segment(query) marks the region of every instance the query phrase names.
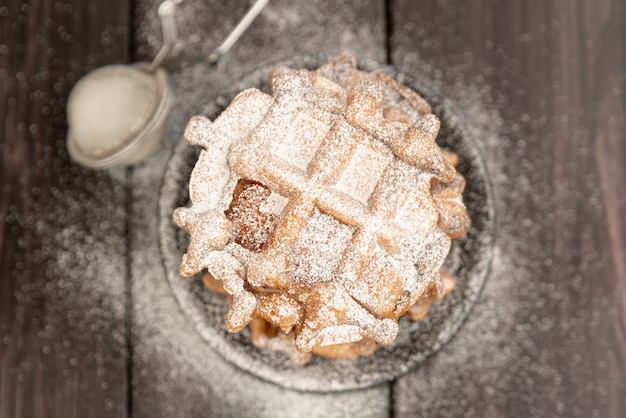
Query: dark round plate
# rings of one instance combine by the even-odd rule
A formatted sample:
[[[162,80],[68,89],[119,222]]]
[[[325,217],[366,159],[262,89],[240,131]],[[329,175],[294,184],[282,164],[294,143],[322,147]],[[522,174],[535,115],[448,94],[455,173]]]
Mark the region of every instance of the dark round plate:
[[[365,70],[382,69],[425,96],[433,107],[433,111],[441,120],[441,130],[437,141],[443,147],[451,149],[459,155],[459,170],[467,180],[464,200],[472,220],[472,226],[466,238],[455,241],[444,266],[456,277],[457,287],[452,294],[432,304],[428,315],[424,320],[415,322],[401,317],[399,335],[392,345],[378,348],[372,356],[346,360],[338,360],[316,357],[309,363],[303,366],[294,365],[284,354],[257,348],[250,343],[247,329],[235,334],[227,332],[224,323],[228,307],[225,297],[205,289],[199,278],[182,278],[178,273],[179,264],[188,244],[188,234],[177,227],[172,220],[172,213],[178,207],[189,205],[188,190],[189,177],[200,150],[189,146],[181,140],[174,149],[165,171],[159,199],[159,234],[161,253],[169,283],[184,313],[188,317],[207,344],[206,348],[215,350],[228,361],[256,376],[291,389],[325,392],[347,390],[368,387],[391,380],[418,365],[448,342],[461,325],[477,299],[487,275],[492,254],[494,215],[492,198],[486,170],[469,134],[449,104],[428,93],[428,89],[402,74],[397,74],[387,67],[362,65]],[[273,65],[258,69],[206,105],[202,113],[213,120],[238,92],[246,88],[255,87],[267,91],[267,77]],[[310,58],[297,58],[278,64],[293,67],[315,68],[320,61]]]

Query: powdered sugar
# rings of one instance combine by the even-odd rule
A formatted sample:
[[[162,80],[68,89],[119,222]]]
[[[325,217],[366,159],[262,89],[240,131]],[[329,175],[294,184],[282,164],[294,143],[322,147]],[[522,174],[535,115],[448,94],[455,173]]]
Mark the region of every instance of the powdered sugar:
[[[307,222],[289,256],[292,269],[291,273],[297,282],[302,281],[309,287],[318,282],[327,282],[333,280],[335,273],[340,261],[337,255],[343,253],[354,233],[354,228],[343,224],[331,217],[320,212],[316,209],[314,213]]]
[[[309,351],[319,345],[352,343],[366,337],[386,345],[392,342],[398,329],[386,319],[397,320],[429,287],[426,281],[433,280],[437,289],[443,288],[437,273],[451,244],[438,225],[463,235],[469,225],[463,204],[452,205],[460,216],[445,216],[440,224],[438,210],[447,211],[450,205],[432,203],[431,183],[445,201],[459,198],[465,182],[450,188],[449,182],[459,176],[434,141],[441,123],[427,111],[422,98],[383,73],[357,71],[354,58],[343,54],[323,65],[319,73],[278,67],[269,75],[274,102],[253,88],[237,96],[232,107],[228,107],[213,124],[202,118],[193,118],[186,131],[190,143],[205,146],[192,173],[190,186],[191,208],[178,208],[173,216],[176,223],[192,235],[180,271],[187,276],[206,267],[213,277],[228,284],[224,288],[231,297],[227,324],[230,331],[237,331],[254,316],[253,296],[276,291],[304,305],[299,318],[264,317],[287,332],[295,326],[297,348]],[[220,216],[213,195],[197,194],[196,188],[232,193],[223,187],[231,177],[260,182],[264,186],[237,184],[229,210]],[[278,217],[262,215],[258,209],[265,197],[261,195],[266,187],[291,199]],[[229,238],[254,252],[239,259],[241,266],[226,270],[228,255],[210,256],[208,251],[223,252]],[[334,76],[340,68],[347,83],[344,87],[319,74],[326,72]],[[322,211],[331,222],[318,223],[315,214]],[[399,93],[393,96],[396,102],[386,101],[385,89]],[[352,231],[342,244],[342,223]],[[398,109],[405,103],[413,104],[408,115]],[[211,131],[231,131],[227,139]],[[405,223],[394,223],[397,212],[401,213]],[[257,303],[276,303],[266,298]],[[408,236],[419,230],[419,238]],[[226,150],[229,167],[224,167]]]
[[[488,215],[489,206],[479,203],[484,197],[484,186],[480,164],[476,164],[471,149],[464,145],[463,133],[454,130],[456,125],[450,125],[442,139],[443,143],[460,153],[461,159],[465,165],[464,172],[471,181],[467,191],[477,234],[468,239],[464,250],[455,245],[446,266],[453,272],[465,265],[460,271],[464,278],[456,292],[443,301],[434,303],[431,314],[422,326],[416,327],[405,321],[401,323],[402,331],[392,347],[378,349],[373,358],[354,361],[315,361],[305,368],[295,369],[288,367],[289,375],[282,375],[281,370],[285,370],[286,365],[279,355],[257,351],[244,342],[248,335],[244,331],[242,335],[223,333],[223,322],[226,306],[222,296],[202,291],[202,286],[181,280],[177,275],[170,275],[168,271],[175,272],[185,240],[179,235],[172,242],[171,224],[165,223],[161,229],[161,237],[170,283],[184,310],[193,320],[204,339],[226,358],[253,373],[287,386],[304,389],[329,390],[350,387],[359,387],[383,379],[402,371],[424,358],[424,354],[438,348],[458,326],[460,318],[464,317],[480,286],[486,266],[490,237]],[[185,202],[180,200],[181,188],[186,182],[185,176],[195,160],[194,152],[182,144],[177,149],[170,163],[166,176],[167,182],[161,196],[161,219],[167,219],[168,207],[172,209],[172,201],[177,206]],[[430,339],[420,333],[434,328],[440,331]],[[263,79],[268,70],[259,70],[258,76]],[[465,252],[467,248],[474,248],[471,258]],[[325,376],[324,383],[318,380],[318,376]],[[215,112],[219,112],[219,108],[210,106]]]

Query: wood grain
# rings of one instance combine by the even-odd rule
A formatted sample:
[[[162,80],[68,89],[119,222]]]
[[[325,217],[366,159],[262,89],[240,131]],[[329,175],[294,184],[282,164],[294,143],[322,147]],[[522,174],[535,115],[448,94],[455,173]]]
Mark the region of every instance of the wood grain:
[[[515,268],[526,270],[533,281],[514,285],[508,300],[500,301],[513,307],[512,330],[501,327],[509,346],[520,347],[518,364],[498,370],[477,366],[470,375],[459,369],[460,386],[451,381],[441,389],[438,415],[455,415],[470,411],[479,416],[621,416],[626,407],[625,366],[626,297],[626,272],[624,258],[624,234],[626,230],[626,147],[624,142],[625,88],[624,28],[626,9],[621,1],[599,1],[559,1],[533,2],[473,1],[460,4],[444,1],[394,2],[391,60],[406,72],[425,72],[440,78],[439,94],[459,100],[465,88],[481,88],[484,96],[477,98],[489,109],[497,111],[502,123],[491,127],[497,138],[496,145],[487,145],[486,162],[501,179],[494,182],[498,214],[498,247],[517,265],[510,268],[511,277],[523,277]],[[397,397],[396,408],[401,411],[421,411],[417,398]],[[416,386],[415,377],[408,377],[397,386],[404,391]],[[523,340],[515,329],[528,328]],[[436,360],[426,365],[435,371]],[[485,386],[498,389],[486,392]],[[482,387],[470,382],[482,381]]]
[[[106,2],[80,0],[60,2],[47,1],[8,1],[0,5],[0,248],[0,417],[65,416],[124,416],[126,409],[126,356],[124,304],[116,306],[89,283],[101,279],[111,284],[111,295],[124,300],[124,215],[125,199],[124,176],[90,172],[71,163],[65,150],[65,102],[71,87],[87,71],[103,64],[125,61],[128,54],[129,2],[125,0]],[[114,275],[107,278],[99,278],[99,268]],[[96,251],[110,245],[108,252]]]

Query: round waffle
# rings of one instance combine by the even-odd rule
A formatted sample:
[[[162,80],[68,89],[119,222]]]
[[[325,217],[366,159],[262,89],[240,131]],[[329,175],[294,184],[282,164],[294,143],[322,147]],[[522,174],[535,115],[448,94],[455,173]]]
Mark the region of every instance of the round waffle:
[[[375,343],[388,345],[398,336],[398,319],[406,313],[416,320],[425,316],[430,300],[442,298],[451,288],[452,278],[439,272],[453,239],[464,235],[469,222],[459,198],[465,182],[454,168],[456,154],[442,152],[434,140],[440,125],[422,98],[382,73],[367,74],[357,70],[351,57],[341,56],[315,71],[280,69],[271,74],[273,97],[255,89],[242,92],[214,122],[200,116],[190,122],[185,135],[188,142],[204,147],[191,176],[189,195],[192,202],[176,212],[176,222],[192,234],[180,272],[191,277],[207,268],[211,275],[205,282],[217,279],[228,295],[229,309],[226,319],[229,330],[238,331],[250,323],[251,338],[257,345],[274,348],[280,339],[294,342],[297,353],[313,352],[334,357],[347,357],[371,353]],[[458,151],[458,138],[448,136],[449,147],[460,154],[461,169],[473,166],[475,157]],[[169,170],[180,170],[180,163],[192,165],[193,156],[183,163],[175,154]],[[480,233],[485,233],[484,213],[473,220]],[[474,185],[486,199],[485,181],[478,178]],[[446,266],[455,274],[460,268],[457,257]],[[398,357],[399,371],[406,368],[406,355]],[[378,349],[374,357],[386,358],[385,347]],[[465,281],[458,296],[467,296]],[[393,346],[402,346],[405,339],[399,337]],[[310,371],[320,359],[306,366]]]

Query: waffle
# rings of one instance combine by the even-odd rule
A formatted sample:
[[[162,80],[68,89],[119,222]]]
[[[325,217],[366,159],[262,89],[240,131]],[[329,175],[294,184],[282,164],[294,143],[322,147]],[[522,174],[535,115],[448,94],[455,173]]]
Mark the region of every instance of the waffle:
[[[306,363],[312,354],[342,358],[371,354],[377,345],[391,345],[398,332],[398,319],[405,314],[416,320],[425,317],[430,303],[453,291],[455,279],[439,270],[450,249],[451,241],[465,235],[471,223],[462,200],[465,179],[454,169],[458,159],[453,152],[441,150],[435,141],[440,125],[424,98],[383,73],[358,71],[354,57],[342,54],[315,70],[276,68],[270,75],[271,96],[256,89],[245,90],[213,121],[198,115],[189,122],[184,135],[188,144],[203,147],[189,180],[190,207],[176,209],[173,220],[191,236],[179,270],[182,276],[191,277],[205,270],[204,282],[207,288],[226,293],[230,305],[225,327],[235,333],[250,325],[253,344],[286,353],[297,363]]]

